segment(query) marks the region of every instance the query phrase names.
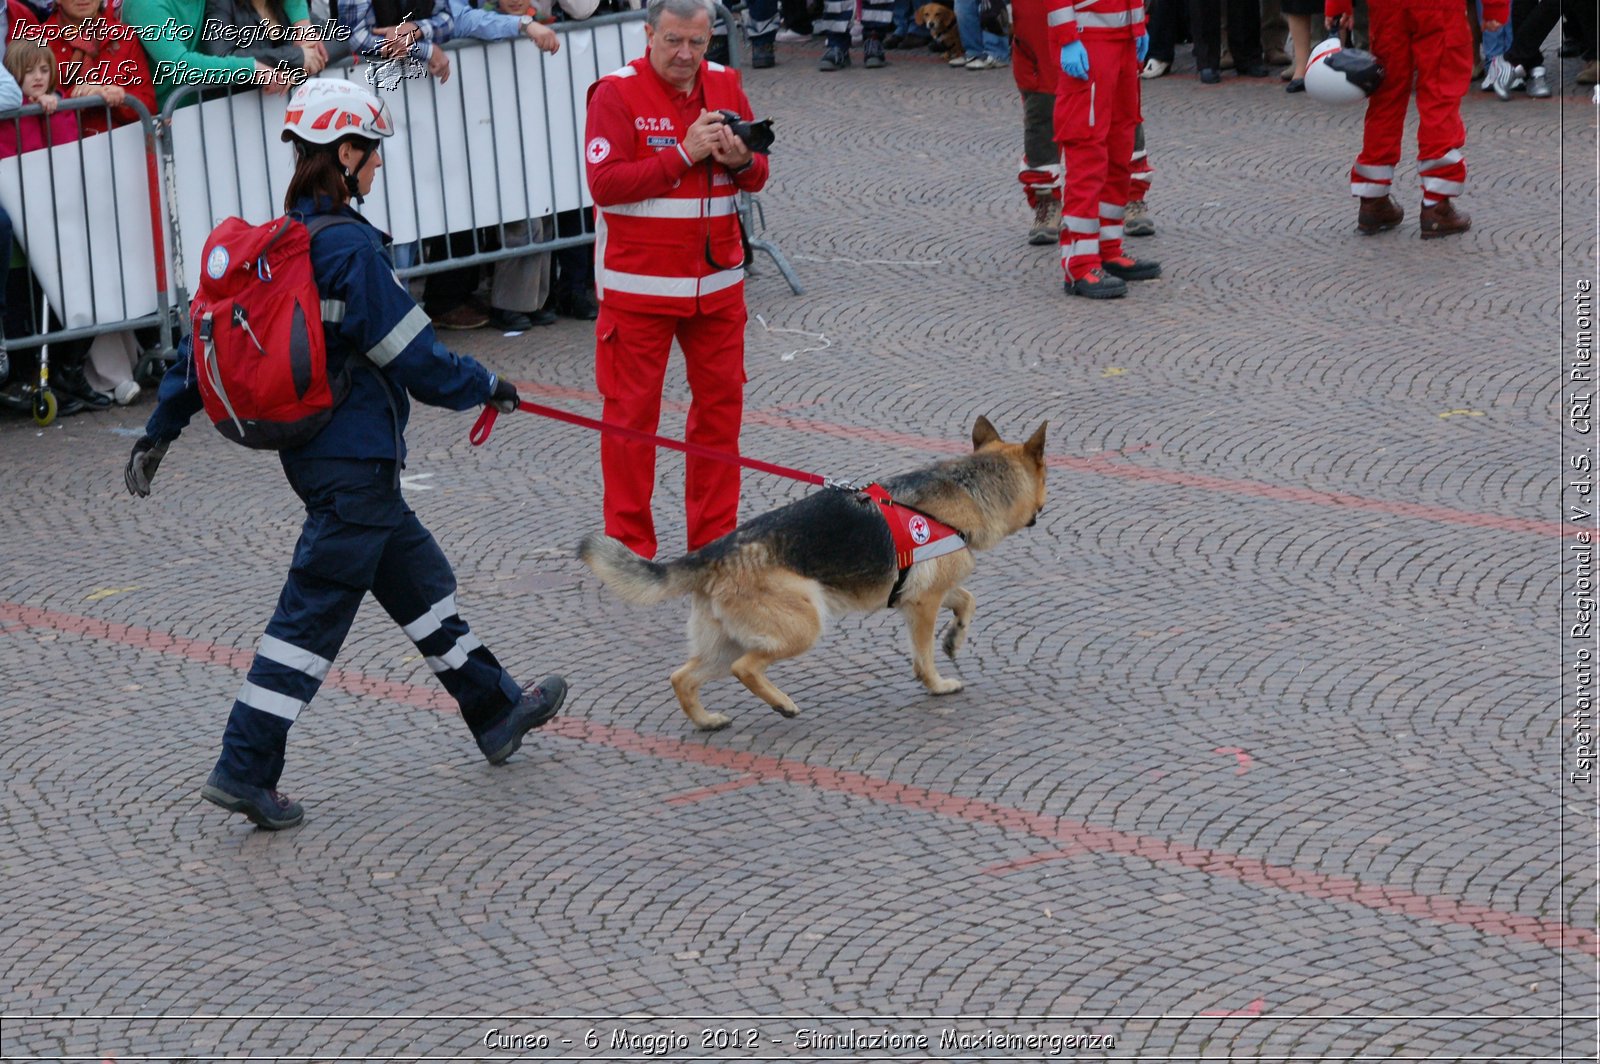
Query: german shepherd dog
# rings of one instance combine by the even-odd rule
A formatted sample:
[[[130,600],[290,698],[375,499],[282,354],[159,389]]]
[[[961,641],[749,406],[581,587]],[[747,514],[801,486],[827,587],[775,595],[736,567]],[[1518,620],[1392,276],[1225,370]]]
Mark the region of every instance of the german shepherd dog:
[[[690,594],[689,659],[670,678],[683,711],[699,730],[718,730],[730,723],[726,714],[708,712],[699,697],[702,683],[729,671],[760,699],[788,718],[800,712],[794,702],[767,678],[766,669],[775,661],[796,657],[812,647],[833,615],[885,608],[900,576],[892,534],[878,504],[860,493],[830,488],[753,518],[724,537],[665,565],[642,559],[617,540],[592,532],[578,546],[578,556],[614,593],[634,604],[653,604]],[[912,563],[895,604],[908,624],[915,674],[933,695],[961,691],[962,682],[939,675],[932,650],[939,608],[948,606],[954,618],[943,633],[943,651],[953,659],[967,636],[975,608],[975,597],[962,585],[975,567],[973,552],[989,549],[1017,530],[1034,525],[1046,499],[1045,423],[1023,444],[1004,442],[987,418],[979,416],[972,431],[973,453],[880,481],[892,498],[962,533],[969,548]]]

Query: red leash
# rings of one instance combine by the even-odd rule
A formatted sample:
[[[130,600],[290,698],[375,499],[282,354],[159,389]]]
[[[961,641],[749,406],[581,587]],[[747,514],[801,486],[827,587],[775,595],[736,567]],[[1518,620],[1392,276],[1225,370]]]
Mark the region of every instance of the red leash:
[[[721,451],[698,444],[676,440],[521,400],[518,407],[526,412],[623,437],[634,441],[672,449],[694,456],[735,464],[743,467],[816,485],[850,486],[819,475]],[[474,446],[480,446],[487,441],[499,412],[493,405],[486,405],[470,432],[469,439]]]

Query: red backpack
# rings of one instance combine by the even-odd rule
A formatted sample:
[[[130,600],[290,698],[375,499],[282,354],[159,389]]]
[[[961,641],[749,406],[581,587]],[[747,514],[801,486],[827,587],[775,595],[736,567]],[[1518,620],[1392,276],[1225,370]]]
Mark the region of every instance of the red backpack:
[[[220,223],[206,241],[200,287],[190,307],[194,360],[204,407],[217,429],[226,437],[253,449],[281,449],[304,445],[322,429],[349,388],[348,373],[329,378],[319,295],[308,254],[312,235],[333,224],[354,223],[354,219],[320,214],[305,225],[290,215],[257,227],[235,217]]]

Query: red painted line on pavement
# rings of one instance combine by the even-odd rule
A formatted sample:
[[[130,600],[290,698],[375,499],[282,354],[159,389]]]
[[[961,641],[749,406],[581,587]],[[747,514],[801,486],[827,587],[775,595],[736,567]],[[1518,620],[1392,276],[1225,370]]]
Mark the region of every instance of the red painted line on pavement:
[[[1203,1011],[1199,1015],[1207,1017],[1222,1017],[1226,1018],[1237,1017],[1252,1018],[1261,1016],[1264,1009],[1265,998],[1256,998],[1245,1009],[1233,1010],[1223,1010],[1225,1009]]]
[[[1483,934],[1536,943],[1549,949],[1574,950],[1600,958],[1600,936],[1594,931],[1439,896],[1420,895],[1403,888],[1364,883],[1356,879],[1302,870],[1219,850],[1181,845],[1165,840],[872,777],[859,773],[759,754],[739,752],[569,717],[554,720],[541,729],[547,734],[662,759],[719,768],[757,781],[795,784],[1055,842],[1063,848],[1146,860],[1260,887],[1354,905],[1434,923],[1471,928]],[[0,619],[57,631],[64,631],[234,669],[246,668],[252,653],[138,627],[0,601]],[[456,708],[441,690],[378,680],[350,670],[331,670],[325,682],[349,692],[454,713]]]
[[[1252,765],[1253,760],[1249,754],[1240,748],[1230,747],[1214,748],[1213,753],[1224,755],[1233,755],[1236,759],[1237,763],[1235,772],[1236,776],[1244,775]]]
[[[1537,535],[1570,536],[1594,527],[1473,512],[1448,507],[1381,499],[1140,466],[1114,451],[1085,458],[1056,455],[1046,459],[1050,467],[1096,476],[1106,476],[1164,484],[1183,488],[1297,504],[1373,512],[1414,520]],[[936,440],[906,433],[792,417],[777,409],[744,411],[744,423],[860,442],[883,444],[938,454],[960,454],[971,450],[967,441]],[[600,402],[598,393],[518,382],[518,390],[544,397]],[[830,476],[849,476],[860,470],[811,470]],[[687,410],[687,404],[663,403],[664,409]]]
[[[1039,864],[1072,858],[1083,855],[1089,851],[1081,847],[1070,848],[1032,855],[1022,858],[985,867],[981,871],[982,875],[1000,876]]]
[[[753,775],[747,775],[721,783],[678,794],[667,798],[666,802],[673,805],[690,803],[762,783],[762,779]]]

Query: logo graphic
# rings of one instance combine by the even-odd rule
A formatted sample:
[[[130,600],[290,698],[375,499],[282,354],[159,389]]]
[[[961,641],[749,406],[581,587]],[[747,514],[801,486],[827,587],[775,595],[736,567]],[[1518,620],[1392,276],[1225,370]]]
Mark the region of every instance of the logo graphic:
[[[607,158],[611,149],[609,141],[603,137],[596,137],[590,140],[586,148],[586,156],[589,162],[597,164]]]
[[[925,544],[930,540],[931,532],[927,521],[922,515],[913,515],[908,522],[908,527],[913,541],[919,545]]]
[[[217,245],[208,256],[206,267],[208,275],[215,280],[220,280],[227,271],[230,261],[230,257],[225,247]]]

